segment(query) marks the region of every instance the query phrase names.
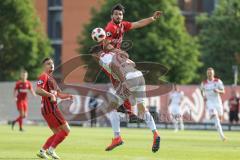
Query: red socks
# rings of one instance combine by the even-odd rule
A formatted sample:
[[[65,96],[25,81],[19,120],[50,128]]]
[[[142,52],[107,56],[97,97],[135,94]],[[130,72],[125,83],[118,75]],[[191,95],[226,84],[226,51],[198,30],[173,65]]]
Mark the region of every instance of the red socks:
[[[63,130],[59,131],[61,132],[56,133],[51,145],[50,146],[54,148],[55,148],[68,136],[68,132],[67,132]]]
[[[55,133],[53,136],[52,134],[52,136],[48,138],[43,147],[44,150],[47,150],[49,148],[53,141],[56,135]]]
[[[19,124],[20,129],[22,129],[22,122],[23,118],[20,116],[14,121],[16,122],[20,123]]]

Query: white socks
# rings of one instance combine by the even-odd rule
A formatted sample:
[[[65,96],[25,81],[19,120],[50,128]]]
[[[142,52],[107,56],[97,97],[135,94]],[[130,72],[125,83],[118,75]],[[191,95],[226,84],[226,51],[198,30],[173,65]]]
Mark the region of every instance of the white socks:
[[[149,128],[153,131],[157,130],[156,129],[155,121],[154,120],[152,116],[149,111],[146,111],[144,114],[143,120],[144,120]]]
[[[112,111],[110,114],[110,120],[114,134],[114,136],[115,138],[120,136],[120,117],[117,111]]]
[[[174,116],[172,122],[173,120],[174,130],[176,133],[178,130],[178,121]]]
[[[219,118],[216,116],[213,118],[215,123],[215,127],[216,127],[220,137],[222,140],[225,140],[225,137],[223,133],[222,126],[221,126]]]

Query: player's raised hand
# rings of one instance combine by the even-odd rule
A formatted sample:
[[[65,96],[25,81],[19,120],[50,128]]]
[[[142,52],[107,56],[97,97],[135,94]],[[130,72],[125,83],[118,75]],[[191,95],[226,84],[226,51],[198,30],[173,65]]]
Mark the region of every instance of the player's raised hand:
[[[159,18],[160,18],[160,16],[164,13],[161,11],[155,11],[153,15],[153,17],[155,20]]]

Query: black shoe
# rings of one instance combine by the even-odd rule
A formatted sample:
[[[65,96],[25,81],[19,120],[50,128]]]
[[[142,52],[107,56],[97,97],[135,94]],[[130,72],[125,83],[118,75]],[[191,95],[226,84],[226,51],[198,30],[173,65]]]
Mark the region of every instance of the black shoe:
[[[127,113],[127,111],[125,107],[123,106],[125,105],[122,105],[117,108],[117,112],[123,113]]]
[[[155,139],[154,137],[154,142],[152,148],[152,152],[154,153],[158,151],[160,147],[160,138],[158,135]]]
[[[12,131],[13,129],[14,131],[14,128],[16,121],[12,121],[11,124]]]
[[[20,132],[24,132],[25,130],[22,128],[19,129]]]

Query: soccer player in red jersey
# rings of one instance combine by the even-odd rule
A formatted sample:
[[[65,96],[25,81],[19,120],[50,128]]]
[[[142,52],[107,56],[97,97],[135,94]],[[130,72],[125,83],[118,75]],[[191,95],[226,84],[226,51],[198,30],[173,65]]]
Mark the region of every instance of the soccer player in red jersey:
[[[68,135],[70,131],[70,128],[67,122],[64,118],[62,114],[57,105],[57,98],[64,99],[73,99],[72,95],[61,92],[61,91],[53,77],[52,74],[54,70],[54,64],[52,59],[50,58],[45,58],[42,63],[43,65],[44,71],[39,77],[37,82],[37,86],[36,93],[42,97],[42,103],[41,112],[50,129],[52,130],[53,134],[53,135],[49,137],[38,154],[37,155],[38,157],[47,159],[49,154],[53,159],[59,159],[59,156],[55,153],[55,149]]]
[[[124,33],[130,30],[140,28],[148,25],[155,21],[162,15],[162,11],[158,11],[154,12],[153,16],[148,18],[143,19],[135,22],[130,22],[123,20],[123,16],[125,11],[124,7],[120,4],[117,4],[112,8],[111,15],[112,20],[109,22],[105,28],[106,35],[107,35],[106,39],[102,41],[103,48],[105,52],[114,51],[119,51],[117,52],[124,55],[122,56],[127,56],[129,55],[125,53],[120,50],[121,44],[123,40]],[[114,133],[114,139],[113,139],[111,144],[106,148],[106,151],[109,151],[122,144],[123,144],[123,141],[120,135],[120,120],[119,116],[117,112],[113,111],[110,116],[110,119],[111,123]],[[125,108],[127,108],[127,110],[131,109],[131,103],[127,99],[124,104]],[[115,79],[111,76],[109,76],[113,85],[115,85],[115,84],[117,80]],[[156,139],[154,137],[154,142],[152,143],[155,143]],[[158,133],[154,133],[155,136]]]
[[[36,95],[32,87],[32,86],[31,82],[27,80],[28,76],[28,72],[24,70],[22,72],[21,70],[20,80],[16,82],[16,84],[14,90],[14,96],[16,101],[17,107],[19,114],[18,118],[12,122],[12,128],[13,130],[15,125],[17,121],[19,125],[19,130],[22,131],[23,131],[23,119],[27,117],[28,108],[28,104],[27,93],[29,89],[33,95],[36,96]]]

